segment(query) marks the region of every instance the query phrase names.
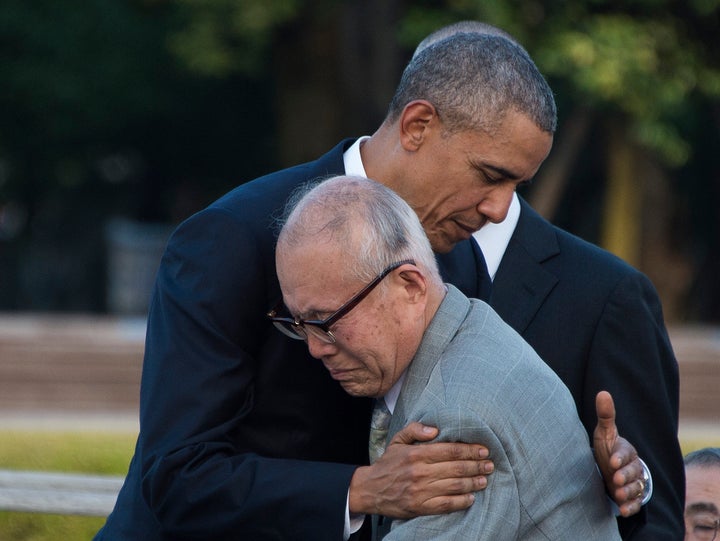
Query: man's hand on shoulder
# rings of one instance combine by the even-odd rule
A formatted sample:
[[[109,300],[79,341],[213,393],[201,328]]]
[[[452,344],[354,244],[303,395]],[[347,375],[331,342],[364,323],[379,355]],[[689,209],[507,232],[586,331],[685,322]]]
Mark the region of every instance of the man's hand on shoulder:
[[[352,478],[350,486],[350,513],[377,514],[403,519],[423,515],[444,514],[470,507],[474,500],[474,492],[484,489],[487,485],[486,476],[494,470],[486,447],[476,444],[452,443],[427,443],[423,445],[414,445],[420,442],[429,442],[437,436],[438,429],[417,423],[411,423],[394,436],[383,455],[373,465],[358,468]]]

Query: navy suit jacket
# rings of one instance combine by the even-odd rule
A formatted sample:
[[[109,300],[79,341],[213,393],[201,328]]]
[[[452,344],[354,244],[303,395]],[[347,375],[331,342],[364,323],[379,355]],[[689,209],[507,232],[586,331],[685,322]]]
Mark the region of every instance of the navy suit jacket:
[[[608,390],[614,398],[619,432],[634,445],[651,470],[654,483],[654,496],[639,515],[626,519],[618,519],[623,539],[675,541],[684,537],[684,468],[677,436],[679,384],[677,363],[667,334],[657,293],[647,277],[611,254],[550,224],[521,200],[520,219],[493,281],[490,305],[531,344],[540,356],[562,379],[574,397],[580,417],[591,438],[596,423],[595,396],[599,390]]]
[[[160,266],[150,306],[140,397],[140,433],[128,473],[114,509],[96,541],[223,540],[342,540],[347,490],[356,466],[366,464],[371,400],[349,397],[319,362],[309,356],[305,342],[289,339],[272,327],[264,314],[282,298],[275,270],[274,250],[281,217],[289,195],[300,185],[344,172],[343,153],[354,140],[345,140],[316,161],[280,171],[239,186],[180,225],[170,238]],[[471,244],[466,242],[440,259],[446,267],[462,273],[458,281],[464,289],[474,290],[478,274]]]
[[[273,263],[276,235],[287,197],[301,184],[344,172],[342,154],[351,141],[344,142],[316,161],[265,176],[242,185],[182,223],[171,236],[159,270],[149,312],[140,401],[140,431],[135,454],[115,508],[96,540],[199,540],[342,540],[347,489],[356,465],[366,463],[371,400],[351,398],[330,376],[322,364],[309,356],[305,342],[292,340],[277,332],[264,315],[282,298]]]

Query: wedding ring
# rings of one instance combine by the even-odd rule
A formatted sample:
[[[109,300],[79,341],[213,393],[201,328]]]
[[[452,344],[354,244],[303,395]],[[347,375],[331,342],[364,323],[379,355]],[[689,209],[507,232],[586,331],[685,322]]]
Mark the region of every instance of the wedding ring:
[[[639,480],[640,486],[640,488],[636,496],[637,500],[638,499],[642,498],[645,490],[645,482],[641,479]]]

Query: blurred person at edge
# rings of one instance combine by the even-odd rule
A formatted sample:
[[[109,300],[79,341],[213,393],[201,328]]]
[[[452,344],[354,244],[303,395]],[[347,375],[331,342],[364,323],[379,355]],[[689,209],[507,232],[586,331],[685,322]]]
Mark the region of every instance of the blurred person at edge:
[[[690,453],[685,456],[686,487],[685,508],[685,541],[712,541],[716,539],[720,522],[720,447],[707,447]]]

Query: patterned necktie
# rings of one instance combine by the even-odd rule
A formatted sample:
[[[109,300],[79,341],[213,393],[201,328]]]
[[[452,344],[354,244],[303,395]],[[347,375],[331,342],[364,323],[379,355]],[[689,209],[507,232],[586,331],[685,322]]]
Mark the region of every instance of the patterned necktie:
[[[385,450],[386,439],[388,432],[391,416],[386,404],[384,398],[376,399],[375,407],[373,411],[371,422],[369,442],[369,451],[370,463],[372,464],[382,455]]]

